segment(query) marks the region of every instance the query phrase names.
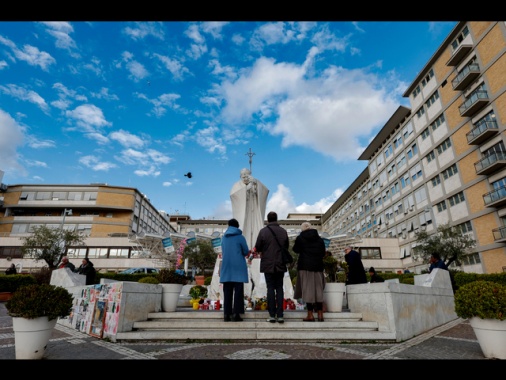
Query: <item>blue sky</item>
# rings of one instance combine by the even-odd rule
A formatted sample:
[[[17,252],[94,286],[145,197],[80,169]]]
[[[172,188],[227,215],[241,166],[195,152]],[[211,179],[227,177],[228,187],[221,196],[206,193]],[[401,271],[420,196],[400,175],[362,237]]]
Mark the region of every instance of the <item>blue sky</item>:
[[[155,207],[170,214],[188,214],[194,219],[229,219],[232,215],[229,194],[243,167],[250,168],[248,152],[252,151],[252,173],[270,189],[266,211],[277,211],[281,220],[289,213],[324,213],[367,165],[357,157],[400,105],[410,106],[402,95],[457,22],[393,21],[247,22],[118,21],[70,22],[2,21],[0,25],[0,170],[5,172],[2,182],[6,184],[87,184],[99,182],[136,188],[147,196]],[[191,180],[183,174],[192,172]]]

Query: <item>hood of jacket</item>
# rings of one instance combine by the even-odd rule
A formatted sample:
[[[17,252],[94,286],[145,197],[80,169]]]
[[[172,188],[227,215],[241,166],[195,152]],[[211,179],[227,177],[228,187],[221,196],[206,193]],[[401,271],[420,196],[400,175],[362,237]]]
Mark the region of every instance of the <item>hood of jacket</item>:
[[[226,231],[225,230],[224,236],[231,236],[240,235],[242,234],[242,230],[236,227],[230,226],[229,225]]]

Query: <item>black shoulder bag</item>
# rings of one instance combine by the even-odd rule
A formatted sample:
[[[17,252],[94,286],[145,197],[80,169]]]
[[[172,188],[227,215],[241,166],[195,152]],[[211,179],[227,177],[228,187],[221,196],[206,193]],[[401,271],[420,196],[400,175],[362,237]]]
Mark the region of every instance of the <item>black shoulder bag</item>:
[[[278,240],[276,235],[272,229],[268,226],[266,227],[270,230],[274,237],[277,243],[281,249],[282,253],[282,261],[284,265],[288,264],[293,263],[293,258],[288,249],[282,246],[281,245]]]

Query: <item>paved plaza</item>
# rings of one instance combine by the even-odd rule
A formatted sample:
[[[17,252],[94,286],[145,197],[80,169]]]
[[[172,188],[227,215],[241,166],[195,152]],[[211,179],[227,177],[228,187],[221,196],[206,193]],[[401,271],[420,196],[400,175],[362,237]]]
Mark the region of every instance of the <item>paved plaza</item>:
[[[106,340],[102,340],[57,324],[42,360],[206,360],[275,360],[279,361],[302,360],[455,360],[501,362],[500,360],[487,359],[483,355],[474,333],[467,320],[458,319],[404,342],[394,343],[361,343],[345,342],[325,343],[241,342],[188,342],[140,341],[114,343]],[[4,303],[0,303],[0,360],[15,360],[14,334],[12,328],[12,319],[7,314]]]

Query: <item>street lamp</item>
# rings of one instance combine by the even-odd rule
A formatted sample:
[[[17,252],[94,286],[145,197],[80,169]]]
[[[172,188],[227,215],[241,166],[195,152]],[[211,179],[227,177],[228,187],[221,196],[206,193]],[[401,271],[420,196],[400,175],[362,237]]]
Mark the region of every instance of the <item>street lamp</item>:
[[[72,216],[72,209],[67,209],[65,208],[63,212],[63,218],[60,229],[63,229],[64,225],[65,219],[67,215]]]
[[[72,209],[67,209],[65,208],[63,212],[63,217],[62,222],[60,228],[60,230],[63,230],[65,221],[65,219],[67,215],[72,216]],[[65,243],[65,239],[63,239],[61,243],[62,245],[62,252],[65,253],[66,248]],[[58,262],[58,257],[55,263],[56,266]]]

